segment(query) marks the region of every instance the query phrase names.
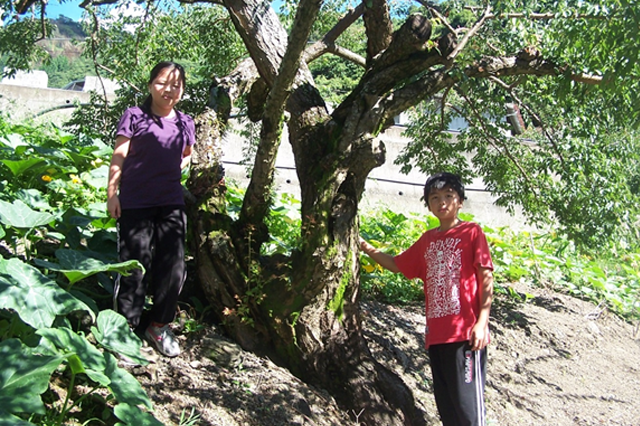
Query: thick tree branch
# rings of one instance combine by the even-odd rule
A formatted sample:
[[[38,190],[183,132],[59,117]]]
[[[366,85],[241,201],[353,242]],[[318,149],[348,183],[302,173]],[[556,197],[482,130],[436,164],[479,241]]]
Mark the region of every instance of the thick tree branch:
[[[296,16],[280,66],[268,96],[262,121],[261,138],[255,161],[252,176],[244,200],[241,217],[241,221],[256,224],[262,223],[269,207],[270,188],[273,182],[276,158],[281,138],[285,105],[297,76],[299,85],[312,80],[305,66],[301,67],[301,60],[311,29],[321,5],[321,0],[302,0],[298,6]]]
[[[249,53],[254,62],[259,74],[267,83],[271,87],[277,75],[287,44],[287,36],[275,12],[268,1],[260,0],[223,0],[224,5],[230,13],[231,18]]]
[[[393,28],[389,13],[389,8],[386,0],[363,0],[364,7],[363,18],[367,35],[367,62],[369,62],[377,55],[388,48],[391,43]]]
[[[366,59],[360,55],[357,54],[349,50],[334,44],[334,45],[326,45],[326,51],[349,61],[364,68],[366,67]]]
[[[558,76],[564,72],[554,63],[537,58],[530,61],[519,60],[517,56],[511,57],[487,57],[463,70],[456,69],[440,68],[433,70],[417,80],[391,92],[382,100],[386,118],[394,116],[416,105],[422,101],[434,97],[439,91],[452,87],[463,78],[489,78],[495,76],[533,75],[540,76]]]

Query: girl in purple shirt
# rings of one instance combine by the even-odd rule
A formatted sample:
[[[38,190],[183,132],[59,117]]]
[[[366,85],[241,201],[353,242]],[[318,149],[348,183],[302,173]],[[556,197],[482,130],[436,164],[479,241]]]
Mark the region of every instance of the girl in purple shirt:
[[[125,111],[117,127],[115,145],[110,167],[107,194],[107,207],[111,216],[117,218],[119,261],[139,260],[147,273],[137,270],[128,276],[117,276],[114,294],[115,309],[127,319],[131,328],[141,333],[165,356],[172,357],[180,354],[179,344],[169,327],[175,316],[178,298],[186,276],[185,255],[186,218],[181,181],[181,169],[188,165],[195,140],[195,126],[191,117],[174,109],[183,94],[186,81],[183,67],[173,62],[161,62],[152,69],[148,83],[149,95],[141,107],[131,107]],[[140,324],[147,293],[153,297],[153,305],[149,313],[149,323]]]

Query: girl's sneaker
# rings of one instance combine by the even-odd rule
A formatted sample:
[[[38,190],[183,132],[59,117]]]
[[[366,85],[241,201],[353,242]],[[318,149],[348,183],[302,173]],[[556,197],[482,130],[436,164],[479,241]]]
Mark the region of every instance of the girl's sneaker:
[[[162,355],[169,357],[174,357],[180,355],[180,348],[177,339],[171,331],[168,323],[160,327],[157,327],[152,324],[145,330],[145,337]]]

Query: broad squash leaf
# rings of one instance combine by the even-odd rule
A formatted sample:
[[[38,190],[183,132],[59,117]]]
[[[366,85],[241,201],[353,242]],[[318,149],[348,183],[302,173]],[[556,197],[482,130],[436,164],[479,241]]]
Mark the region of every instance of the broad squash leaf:
[[[118,402],[134,406],[143,405],[150,409],[154,408],[152,403],[139,381],[130,373],[125,369],[118,367],[116,358],[112,354],[105,352],[105,358],[107,366],[106,372],[110,379],[110,383],[108,386]],[[143,424],[135,422],[131,424]]]
[[[46,165],[46,162],[41,158],[32,157],[27,159],[19,160],[10,160],[6,159],[0,161],[3,163],[10,169],[13,175],[17,177],[32,169],[37,167]]]
[[[8,339],[0,343],[0,358],[2,362],[2,368],[0,368],[0,407],[7,413],[39,413],[44,414],[45,408],[40,395],[47,390],[51,375],[64,359],[64,356],[47,356],[34,354],[34,350],[24,345],[17,339]]]
[[[30,207],[20,200],[14,200],[12,204],[5,201],[0,200],[0,221],[6,225],[18,228],[25,228],[29,229],[40,226],[46,225],[55,220],[55,216],[48,213],[40,212],[32,210]]]
[[[100,272],[116,272],[125,275],[129,275],[129,271],[133,269],[140,269],[144,271],[144,267],[136,260],[118,263],[106,263],[94,258],[87,257],[75,250],[65,249],[58,249],[55,253],[60,263],[56,264],[51,262],[39,259],[34,259],[34,262],[39,266],[60,272],[65,275],[71,284],[90,276]]]
[[[0,426],[34,426],[34,423],[29,422],[21,419],[13,415],[2,408],[0,408]]]
[[[94,318],[94,313],[87,305],[66,291],[35,268],[15,258],[7,260],[0,259],[0,306],[7,309],[13,309],[20,317],[26,323],[37,329],[50,327],[56,316],[60,315],[64,316],[74,311],[82,310],[87,312]]]
[[[139,407],[126,404],[119,404],[114,409],[114,413],[123,423],[119,423],[116,425],[135,426],[164,426],[163,424],[150,414],[142,411]]]
[[[103,386],[108,386],[110,382],[109,378],[105,375],[106,363],[102,352],[100,351],[85,338],[78,334],[67,328],[45,328],[37,331],[36,333],[52,342],[61,354],[66,355],[69,359],[69,363],[74,373],[85,373],[92,380]],[[76,356],[79,359],[71,359]]]
[[[112,310],[103,310],[98,315],[96,322],[96,327],[92,327],[91,330],[98,343],[109,350],[115,353],[124,355],[143,365],[148,365],[148,360],[140,355],[140,349],[142,346],[140,339],[132,332],[125,318],[121,315]]]

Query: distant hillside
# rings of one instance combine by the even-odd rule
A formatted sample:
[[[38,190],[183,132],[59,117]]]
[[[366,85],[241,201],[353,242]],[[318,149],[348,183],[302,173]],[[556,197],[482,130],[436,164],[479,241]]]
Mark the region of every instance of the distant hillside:
[[[64,37],[76,39],[84,39],[87,35],[83,29],[81,24],[71,19],[61,15],[58,19],[52,20],[52,23],[56,25],[58,33],[60,37]]]
[[[42,70],[47,72],[49,79],[49,87],[56,88],[61,88],[73,81],[81,79],[88,75],[95,75],[95,72],[92,61],[87,58],[82,57],[83,49],[82,43],[87,36],[80,23],[74,21],[61,15],[58,19],[50,20],[55,26],[54,34],[50,38],[43,40],[39,43],[51,56],[51,60],[38,66],[37,69]]]
[[[58,19],[50,20],[55,26],[54,34],[49,38],[38,43],[53,57],[64,56],[69,59],[75,59],[80,57],[82,53],[82,48],[79,44],[85,39],[87,35],[83,29],[81,24],[61,15]]]

